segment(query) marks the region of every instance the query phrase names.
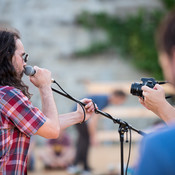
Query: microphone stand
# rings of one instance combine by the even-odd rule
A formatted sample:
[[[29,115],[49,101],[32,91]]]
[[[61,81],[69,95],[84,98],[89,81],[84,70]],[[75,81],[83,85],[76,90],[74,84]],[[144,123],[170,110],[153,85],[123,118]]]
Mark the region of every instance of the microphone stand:
[[[124,145],[123,146],[124,140],[124,136],[125,132],[128,132],[128,129],[132,130],[143,136],[147,134],[145,133],[144,132],[133,127],[126,122],[120,119],[112,117],[111,115],[107,113],[97,109],[95,109],[95,113],[101,114],[102,115],[110,119],[116,124],[116,123],[119,124],[119,128],[118,130],[120,137],[121,154],[121,175],[124,175],[124,153],[123,149]],[[86,104],[70,96],[69,96],[66,94],[53,88],[52,89],[53,91],[65,97],[70,99],[71,100],[76,102],[81,103],[81,105],[85,106]]]

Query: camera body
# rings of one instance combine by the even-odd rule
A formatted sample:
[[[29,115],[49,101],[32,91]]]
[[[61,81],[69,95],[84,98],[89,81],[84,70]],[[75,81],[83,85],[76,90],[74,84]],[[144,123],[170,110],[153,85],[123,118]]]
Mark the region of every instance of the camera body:
[[[143,96],[142,92],[143,92],[141,88],[143,88],[141,87],[145,85],[151,88],[153,88],[157,83],[154,78],[141,78],[141,81],[144,83],[133,83],[131,86],[130,93],[133,95],[138,96],[143,98]]]

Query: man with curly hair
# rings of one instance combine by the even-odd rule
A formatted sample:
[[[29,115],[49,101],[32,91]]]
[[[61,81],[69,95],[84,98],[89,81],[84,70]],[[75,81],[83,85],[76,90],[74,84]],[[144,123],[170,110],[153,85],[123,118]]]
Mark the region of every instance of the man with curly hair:
[[[28,55],[26,54],[18,32],[5,29],[1,29],[0,32],[0,174],[6,175],[9,174],[22,175],[27,174],[27,163],[26,163],[30,139],[32,135],[39,135],[46,138],[57,138],[61,130],[70,126],[74,124],[82,122],[84,117],[83,116],[84,113],[79,105],[76,111],[71,113],[60,115],[58,114],[51,88],[51,72],[45,69],[42,69],[36,66],[33,68],[37,71],[34,76],[30,76],[30,80],[38,89],[40,93],[42,105],[42,112],[37,108],[33,106],[29,99],[30,99],[31,95],[28,91],[28,87],[23,83],[22,78]],[[91,116],[94,110],[94,105],[90,99],[83,99],[82,102],[86,103],[85,110],[86,108],[86,120]]]

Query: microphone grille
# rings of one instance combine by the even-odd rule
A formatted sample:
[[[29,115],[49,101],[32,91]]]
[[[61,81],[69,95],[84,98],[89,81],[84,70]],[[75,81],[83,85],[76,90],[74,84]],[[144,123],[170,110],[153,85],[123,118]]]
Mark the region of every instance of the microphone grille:
[[[28,65],[26,66],[25,67],[24,73],[28,76],[33,76],[36,72],[32,66]]]

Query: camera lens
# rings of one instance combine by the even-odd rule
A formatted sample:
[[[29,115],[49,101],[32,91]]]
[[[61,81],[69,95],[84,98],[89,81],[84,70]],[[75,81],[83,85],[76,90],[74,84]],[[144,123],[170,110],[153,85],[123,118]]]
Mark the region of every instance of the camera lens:
[[[142,84],[137,83],[133,83],[131,86],[130,93],[133,95],[142,97],[142,89],[141,91]]]

